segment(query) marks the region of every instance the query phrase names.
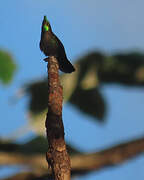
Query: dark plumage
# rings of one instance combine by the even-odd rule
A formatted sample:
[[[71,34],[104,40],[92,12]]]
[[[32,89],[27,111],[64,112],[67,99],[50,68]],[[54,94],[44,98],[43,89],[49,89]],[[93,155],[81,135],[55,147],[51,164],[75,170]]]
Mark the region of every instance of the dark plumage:
[[[52,31],[50,24],[47,19],[45,15],[44,18],[42,25],[41,38],[40,43],[40,47],[41,51],[43,51],[46,56],[55,56],[57,58],[59,65],[59,67],[61,71],[66,73],[70,73],[74,71],[75,71],[75,69],[72,64],[71,64],[67,58],[63,44],[61,42]]]

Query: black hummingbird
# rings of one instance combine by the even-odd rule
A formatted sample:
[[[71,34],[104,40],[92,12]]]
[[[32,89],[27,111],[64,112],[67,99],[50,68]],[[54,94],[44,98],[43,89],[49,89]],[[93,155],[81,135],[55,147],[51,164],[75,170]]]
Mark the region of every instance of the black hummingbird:
[[[43,51],[46,56],[55,56],[57,58],[59,65],[59,67],[61,71],[66,73],[70,73],[76,70],[67,58],[64,47],[60,40],[57,37],[52,31],[50,24],[45,15],[42,24],[41,38],[40,43],[40,47],[41,51]]]

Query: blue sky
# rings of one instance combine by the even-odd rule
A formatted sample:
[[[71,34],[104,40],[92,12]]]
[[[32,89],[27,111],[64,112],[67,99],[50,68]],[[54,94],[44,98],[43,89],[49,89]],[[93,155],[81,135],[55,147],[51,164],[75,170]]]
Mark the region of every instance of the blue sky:
[[[75,0],[71,1],[65,0],[60,1],[36,0],[22,0],[24,1],[14,0],[12,1],[6,0],[1,2],[0,11],[0,23],[1,27],[0,40],[0,47],[11,52],[18,65],[18,70],[13,82],[10,87],[1,87],[0,93],[1,97],[0,106],[2,107],[1,116],[4,120],[0,128],[0,135],[3,136],[8,134],[27,123],[26,113],[27,101],[25,97],[15,105],[10,105],[9,100],[14,94],[18,88],[26,82],[35,79],[40,79],[46,75],[46,65],[42,60],[44,56],[39,49],[40,32],[43,15],[47,15],[53,30],[63,43],[66,49],[67,55],[72,62],[77,58],[91,50],[96,49],[109,53],[137,49],[144,50],[144,37],[143,39],[144,25],[143,18],[144,14],[143,10],[144,2],[141,0],[123,0],[119,1],[111,0],[107,1],[83,0]],[[143,88],[129,88],[117,86],[103,86],[102,91],[108,104],[107,124],[100,125],[71,106],[67,104],[64,106],[63,113],[66,135],[66,139],[82,150],[91,152],[104,147],[108,147],[113,144],[139,136],[143,135],[144,128],[143,115],[143,107],[144,103]],[[144,162],[144,158],[140,157],[136,159],[115,168],[105,170],[80,178],[84,180],[103,179],[121,179],[125,180],[129,179],[133,180],[137,178],[137,173],[142,180],[144,177],[143,166]],[[0,172],[0,176],[10,173],[10,171],[4,170]]]

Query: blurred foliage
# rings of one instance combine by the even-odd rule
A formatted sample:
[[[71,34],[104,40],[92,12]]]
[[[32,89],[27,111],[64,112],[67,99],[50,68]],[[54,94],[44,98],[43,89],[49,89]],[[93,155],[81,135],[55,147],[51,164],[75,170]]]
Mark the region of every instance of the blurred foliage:
[[[3,84],[7,84],[11,82],[12,79],[16,69],[16,64],[15,64],[13,59],[9,53],[5,51],[1,50],[0,51],[0,79]]]
[[[36,136],[35,138],[31,140],[26,143],[20,144],[10,140],[4,140],[0,139],[0,151],[9,152],[14,152],[26,154],[45,154],[43,153],[47,152],[48,144],[47,139],[43,136]],[[82,154],[82,153],[70,145],[67,145],[67,149],[68,151],[71,155],[76,154]]]
[[[77,88],[71,97],[69,101],[71,103],[79,109],[84,113],[86,113],[94,117],[97,117],[99,121],[100,120],[103,120],[104,114],[105,116],[105,111],[106,105],[105,105],[103,97],[100,92],[98,88],[96,88],[85,90],[79,87],[80,88]]]
[[[84,56],[77,60],[75,65],[76,69],[76,72],[69,74],[61,74],[61,83],[63,87],[64,91],[64,101],[67,101],[77,108],[81,111],[93,117],[101,122],[104,120],[106,113],[107,108],[106,107],[106,103],[102,93],[101,92],[100,85],[104,84],[120,84],[126,86],[139,86],[139,87],[144,85],[144,54],[135,52],[131,53],[119,53],[112,55],[106,55],[102,53],[98,52],[93,52]],[[31,116],[31,120],[39,119],[43,116],[37,116],[42,113],[46,113],[48,94],[47,79],[44,80],[33,82],[25,85],[25,92],[30,94],[29,109]]]
[[[135,86],[143,86],[144,84],[144,54],[135,52],[129,53],[118,53],[111,56],[102,54],[102,53],[97,52],[93,52],[83,57],[79,60],[78,59],[77,63],[80,67],[81,71],[79,78],[83,80],[84,75],[87,76],[89,71],[92,71],[92,68],[95,72],[95,74],[91,75],[92,80],[94,78],[93,75],[97,76],[97,81],[100,83],[115,83],[130,86],[128,85]],[[94,82],[91,84],[96,85]]]
[[[125,86],[138,87],[142,87],[144,84],[144,55],[139,53],[119,53],[112,55],[106,55],[102,53],[98,52],[93,52],[88,54],[77,60],[75,65],[76,69],[76,72],[69,74],[62,74],[60,78],[61,78],[61,83],[63,87],[64,101],[70,103],[82,112],[94,117],[93,119],[97,120],[100,122],[104,122],[105,117],[107,109],[106,101],[104,96],[101,91],[101,85],[106,84],[119,84]],[[45,120],[45,116],[47,112],[48,91],[47,78],[40,81],[31,82],[27,84],[25,84],[23,88],[26,94],[30,95],[28,111],[29,119],[29,124],[33,130],[34,130],[39,134],[44,134],[45,130],[44,126]],[[44,136],[38,136],[26,143],[20,144],[13,141],[8,141],[0,140],[0,151],[11,152],[18,152],[31,155],[34,154],[43,154],[47,151],[48,145],[47,141]],[[74,148],[70,145],[67,145],[68,152],[72,155],[73,154],[82,154],[81,152]],[[1,68],[0,70],[0,77],[1,75]]]
[[[99,71],[99,77],[101,82],[108,83],[117,83],[128,86],[143,86],[144,84],[144,54],[136,53],[129,53],[125,54],[117,54],[111,57],[108,57],[106,63],[105,62]]]
[[[46,109],[48,105],[47,106],[48,96],[48,85],[47,80],[42,80],[44,81],[35,82],[26,85],[26,91],[31,94],[31,99],[29,103],[30,112],[31,110],[34,113],[39,113]]]

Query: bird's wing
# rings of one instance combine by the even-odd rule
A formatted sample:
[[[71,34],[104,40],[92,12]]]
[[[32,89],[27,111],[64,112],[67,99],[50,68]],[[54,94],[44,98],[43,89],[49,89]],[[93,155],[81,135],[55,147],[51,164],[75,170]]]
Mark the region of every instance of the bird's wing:
[[[43,51],[43,45],[41,39],[39,45],[41,51]]]
[[[65,49],[62,43],[55,34],[54,37],[57,42],[58,50],[59,57],[64,58],[62,59],[68,58],[66,56]]]

